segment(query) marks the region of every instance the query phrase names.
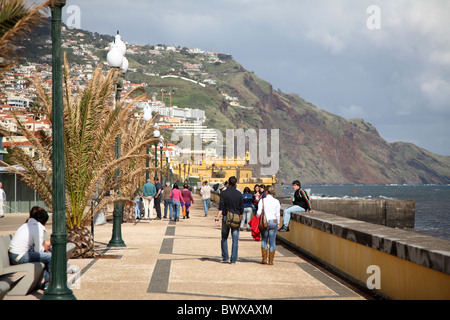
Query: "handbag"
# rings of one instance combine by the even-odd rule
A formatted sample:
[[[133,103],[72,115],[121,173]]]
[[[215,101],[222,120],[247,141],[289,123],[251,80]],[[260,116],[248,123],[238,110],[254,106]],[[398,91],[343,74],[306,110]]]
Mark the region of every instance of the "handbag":
[[[264,201],[262,198],[262,209],[259,223],[258,227],[260,231],[263,231],[267,229],[268,227],[268,223],[264,208]]]

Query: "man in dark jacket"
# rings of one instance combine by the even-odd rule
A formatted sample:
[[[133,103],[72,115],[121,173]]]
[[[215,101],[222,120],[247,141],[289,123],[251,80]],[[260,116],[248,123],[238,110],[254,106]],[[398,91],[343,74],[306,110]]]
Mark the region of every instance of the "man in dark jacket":
[[[292,200],[293,204],[294,205],[284,210],[283,215],[283,223],[282,227],[277,231],[281,232],[285,232],[289,231],[289,224],[292,212],[308,212],[306,211],[314,212],[311,208],[311,203],[309,197],[305,191],[301,189],[301,185],[300,181],[296,180],[292,183],[294,191],[294,196]]]
[[[222,235],[221,240],[222,262],[228,263],[229,259],[227,240],[231,229],[232,241],[232,250],[230,263],[235,265],[238,255],[239,227],[235,229],[231,228],[226,225],[226,221],[227,213],[230,212],[238,214],[242,216],[244,208],[243,205],[243,198],[241,193],[236,189],[237,180],[234,176],[229,178],[228,183],[227,189],[220,193],[220,197],[219,210],[217,216],[215,220],[217,226],[220,226],[220,222],[219,218],[222,214]]]

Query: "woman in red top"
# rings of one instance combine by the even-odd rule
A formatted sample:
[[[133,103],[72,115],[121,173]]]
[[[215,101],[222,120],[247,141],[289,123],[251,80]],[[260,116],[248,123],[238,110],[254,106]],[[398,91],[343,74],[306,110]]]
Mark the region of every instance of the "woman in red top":
[[[182,218],[184,219],[187,218],[189,219],[189,208],[192,202],[193,205],[194,201],[191,193],[187,184],[184,184],[183,189],[181,192],[183,199],[184,203],[183,206],[185,207],[186,211],[186,216]]]

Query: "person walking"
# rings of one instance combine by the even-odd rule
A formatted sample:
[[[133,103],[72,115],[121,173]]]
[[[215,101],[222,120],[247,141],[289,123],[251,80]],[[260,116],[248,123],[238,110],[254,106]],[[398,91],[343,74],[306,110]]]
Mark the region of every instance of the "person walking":
[[[277,231],[282,232],[289,232],[289,225],[292,212],[306,212],[308,211],[312,213],[315,212],[311,208],[311,203],[309,197],[306,192],[301,188],[301,184],[299,180],[294,180],[292,184],[294,192],[294,196],[292,199],[293,205],[284,210],[283,215],[283,223],[282,227]]]
[[[221,243],[222,262],[228,263],[229,259],[227,240],[231,230],[232,242],[232,250],[230,263],[235,264],[237,260],[238,256],[239,225],[235,230],[226,224],[227,213],[230,212],[236,214],[242,215],[244,210],[243,203],[243,199],[242,195],[236,188],[237,180],[235,176],[229,177],[227,189],[221,192],[220,197],[219,209],[215,220],[216,226],[220,226],[220,222],[219,218],[222,214]]]
[[[176,221],[174,222],[179,221],[180,212],[181,208],[181,204],[185,203],[184,202],[181,192],[179,189],[178,185],[175,183],[171,192],[172,203],[173,209],[173,220]]]
[[[163,190],[163,198],[162,198],[164,202],[164,218],[167,218],[167,211],[169,208],[169,218],[172,219],[172,210],[173,212],[172,204],[171,193],[172,189],[170,185],[170,182],[166,182],[166,184]]]
[[[200,190],[200,193],[202,197],[203,205],[204,210],[205,214],[204,216],[206,217],[208,216],[208,212],[210,207],[210,203],[211,199],[210,200],[211,192],[211,188],[208,183],[207,181],[204,181],[202,186]]]
[[[251,192],[250,188],[246,187],[244,188],[244,192],[243,195],[242,193],[244,210],[242,220],[241,219],[240,231],[244,231],[244,223],[246,226],[246,231],[250,231],[249,221],[250,221],[253,209],[253,196]]]
[[[0,218],[3,218],[4,216],[4,207],[6,200],[6,194],[4,190],[2,188],[2,182],[0,182]]]
[[[147,183],[145,184],[144,185],[142,189],[143,195],[144,211],[144,215],[143,219],[146,220],[152,219],[153,217],[154,198],[156,194],[156,187],[152,184],[150,179],[147,179]]]
[[[260,200],[257,213],[257,217],[261,217],[262,210],[264,210],[265,216],[267,220],[268,224],[268,228],[261,232],[261,247],[262,259],[261,264],[267,264],[267,256],[268,258],[268,264],[273,265],[274,258],[276,250],[276,237],[278,226],[280,222],[280,201],[274,198],[274,190],[272,186],[266,186],[265,191],[266,197]]]
[[[154,207],[156,211],[157,216],[156,219],[161,220],[161,203],[163,188],[157,177],[154,178],[155,182],[156,194],[154,200]]]
[[[135,218],[138,219],[142,219],[142,198],[143,194],[141,189],[138,187],[137,187],[133,195],[133,197],[135,204]]]
[[[191,203],[194,204],[194,201],[191,192],[190,192],[188,184],[184,184],[183,189],[182,191],[181,191],[184,203],[183,205],[186,211],[186,216],[182,218],[184,219],[186,218],[189,219],[189,210]]]

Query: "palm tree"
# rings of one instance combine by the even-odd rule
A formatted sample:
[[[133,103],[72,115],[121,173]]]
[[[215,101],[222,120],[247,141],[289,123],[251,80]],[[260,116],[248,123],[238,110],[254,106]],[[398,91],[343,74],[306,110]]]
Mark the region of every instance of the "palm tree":
[[[0,76],[15,64],[17,63],[18,54],[16,49],[19,44],[21,38],[28,34],[43,21],[45,18],[41,11],[51,5],[56,0],[48,0],[37,6],[27,4],[27,0],[0,0]]]
[[[153,121],[146,122],[134,115],[134,107],[138,101],[149,96],[141,95],[131,99],[138,89],[131,91],[114,105],[115,85],[120,71],[110,70],[107,74],[98,67],[88,85],[78,96],[74,97],[71,92],[71,84],[68,64],[65,58],[64,73],[65,85],[64,114],[65,146],[66,216],[67,228],[85,233],[84,227],[89,224],[93,216],[108,204],[119,198],[131,199],[137,178],[147,170],[143,164],[146,158],[145,149],[147,145],[156,143],[153,137]],[[9,151],[11,161],[21,166],[23,171],[3,162],[27,184],[36,191],[50,209],[52,209],[52,139],[42,131],[38,137],[31,129],[27,129],[21,121],[20,113],[15,112],[14,116],[22,134],[29,140],[39,156],[39,163],[30,155],[26,154],[21,148],[13,146]],[[51,99],[40,79],[36,79],[36,89],[43,108],[43,112],[51,121],[52,113]],[[116,160],[114,149],[116,138],[120,133],[122,137],[122,155]],[[117,185],[121,185],[121,194],[113,190]],[[121,176],[116,176],[117,169],[121,169]],[[12,135],[3,129],[0,133]],[[129,97],[130,103],[124,104]],[[91,203],[97,204],[91,207]]]

